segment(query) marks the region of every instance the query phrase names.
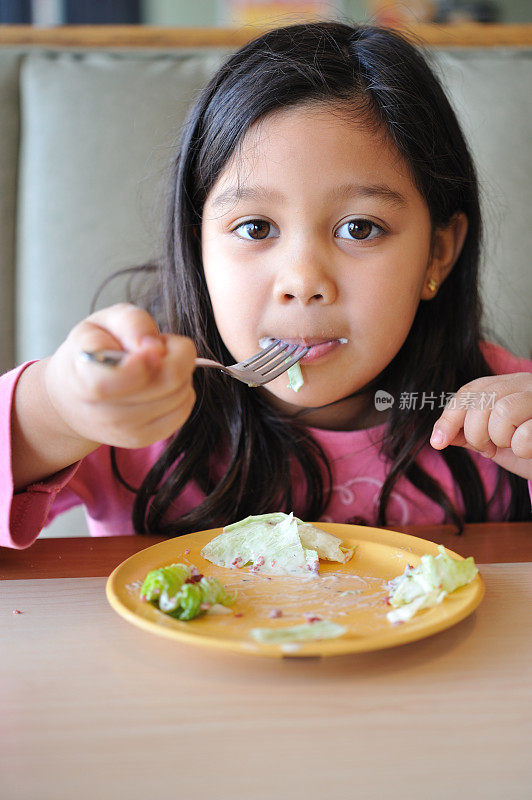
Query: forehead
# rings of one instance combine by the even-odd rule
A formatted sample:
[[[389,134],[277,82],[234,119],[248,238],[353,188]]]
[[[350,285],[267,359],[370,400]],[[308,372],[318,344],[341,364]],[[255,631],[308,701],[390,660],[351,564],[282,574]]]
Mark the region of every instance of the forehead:
[[[299,191],[328,183],[342,185],[350,180],[368,185],[386,185],[402,193],[418,194],[409,167],[391,141],[384,128],[366,113],[321,104],[313,106],[299,106],[274,112],[253,124],[243,137],[228,163],[222,171],[209,196],[215,199],[223,192],[228,197],[228,190],[238,197],[240,189],[252,182],[270,186],[295,187],[295,180]]]

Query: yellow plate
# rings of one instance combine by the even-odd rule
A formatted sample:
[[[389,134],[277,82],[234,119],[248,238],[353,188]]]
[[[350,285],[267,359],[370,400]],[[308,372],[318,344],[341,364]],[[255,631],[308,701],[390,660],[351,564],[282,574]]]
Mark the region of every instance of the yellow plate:
[[[470,584],[455,591],[438,606],[418,613],[408,622],[393,626],[387,621],[386,582],[404,571],[406,564],[417,566],[423,554],[437,555],[437,544],[415,537],[382,529],[335,523],[316,523],[320,527],[340,538],[347,546],[357,546],[352,560],[346,565],[320,561],[320,577],[287,577],[252,575],[247,568],[231,570],[215,566],[201,557],[201,548],[222,530],[214,529],[174,538],[141,551],[126,560],[114,570],[107,581],[106,594],[113,609],[129,622],[155,634],[179,641],[223,650],[270,657],[296,656],[303,657],[329,656],[369,651],[397,646],[429,636],[452,626],[468,616],[480,603],[484,594],[484,584],[479,574]],[[228,588],[238,590],[238,598],[230,613],[222,615],[207,614],[188,622],[175,620],[139,598],[139,587],[149,571],[176,562],[195,564],[203,575],[215,576]],[[288,627],[306,622],[306,614],[333,621],[345,627],[347,631],[338,638],[293,644],[258,644],[250,637],[250,629],[258,627]],[[274,619],[269,615],[279,609],[282,615]],[[447,549],[449,555],[461,560],[460,556]]]

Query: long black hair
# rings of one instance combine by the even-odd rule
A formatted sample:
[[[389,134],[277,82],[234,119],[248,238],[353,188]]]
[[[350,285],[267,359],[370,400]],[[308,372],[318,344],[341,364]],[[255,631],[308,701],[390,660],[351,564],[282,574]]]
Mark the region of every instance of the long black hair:
[[[451,393],[477,377],[493,374],[480,349],[481,313],[478,282],[481,230],[478,186],[473,161],[453,110],[420,49],[398,33],[377,27],[329,22],[292,25],[267,32],[231,55],[202,91],[188,114],[171,172],[167,202],[165,248],[158,262],[148,267],[155,279],[147,306],[163,330],[192,337],[200,355],[227,362],[231,358],[217,330],[205,282],[201,254],[201,225],[204,203],[213,186],[252,124],[279,109],[319,103],[351,110],[382,129],[409,166],[413,179],[429,210],[433,229],[447,224],[458,210],[467,214],[467,237],[455,266],[432,302],[421,302],[404,345],[379,378],[379,385],[398,393]],[[331,492],[331,472],[325,454],[301,422],[277,413],[260,391],[253,391],[213,370],[197,370],[194,376],[197,402],[190,418],[172,438],[139,487],[128,487],[135,492],[133,523],[137,533],[178,534],[222,525],[244,516],[274,510],[295,511],[301,518],[318,519],[325,513]],[[394,403],[380,449],[391,465],[380,494],[377,524],[387,525],[386,509],[395,483],[402,475],[445,510],[445,519],[461,530],[464,522],[485,521],[489,504],[478,470],[467,449],[448,447],[440,453],[461,492],[465,511],[463,516],[438,484],[416,461],[440,412],[427,406],[413,411]],[[525,519],[528,507],[526,481],[499,468],[498,490],[505,480],[511,489],[507,519]],[[170,508],[189,482],[194,480],[206,497],[198,506],[174,520]],[[293,486],[305,487],[298,508]],[[116,450],[112,450],[113,470],[120,477]]]

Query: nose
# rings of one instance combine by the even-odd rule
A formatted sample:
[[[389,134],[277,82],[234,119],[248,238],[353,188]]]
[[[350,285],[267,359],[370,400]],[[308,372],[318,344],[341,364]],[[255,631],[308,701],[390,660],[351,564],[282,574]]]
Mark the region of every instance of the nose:
[[[336,283],[324,262],[323,256],[319,256],[316,251],[310,252],[305,247],[305,252],[295,254],[288,252],[282,258],[278,269],[274,286],[274,294],[277,301],[285,304],[297,302],[303,305],[319,304],[328,305],[336,300],[338,292]]]

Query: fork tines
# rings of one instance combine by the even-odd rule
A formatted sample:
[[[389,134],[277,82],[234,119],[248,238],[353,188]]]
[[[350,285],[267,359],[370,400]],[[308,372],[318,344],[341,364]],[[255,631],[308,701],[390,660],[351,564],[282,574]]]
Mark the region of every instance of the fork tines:
[[[286,371],[295,364],[309,351],[310,347],[305,347],[301,349],[299,345],[293,345],[289,350],[283,354],[283,358],[276,362],[278,366],[275,369],[273,365],[269,365],[269,369],[261,373],[270,379],[274,378]],[[290,358],[286,358],[291,354],[292,354]]]
[[[281,351],[274,353],[267,363],[260,366],[257,370],[261,375],[268,375],[274,371],[278,367],[282,365],[284,371],[288,368],[287,361],[299,348],[298,345],[286,345]]]
[[[269,361],[271,357],[273,357],[272,351],[278,352],[282,352],[288,348],[288,344],[284,343],[277,339],[274,339],[269,345],[248,359],[239,363],[239,368],[252,368],[254,369],[264,363]]]

